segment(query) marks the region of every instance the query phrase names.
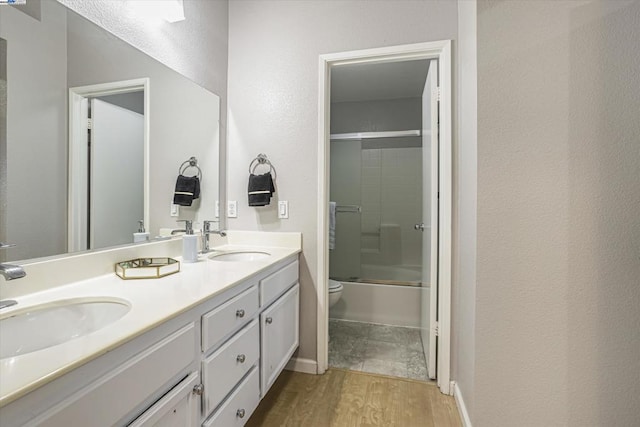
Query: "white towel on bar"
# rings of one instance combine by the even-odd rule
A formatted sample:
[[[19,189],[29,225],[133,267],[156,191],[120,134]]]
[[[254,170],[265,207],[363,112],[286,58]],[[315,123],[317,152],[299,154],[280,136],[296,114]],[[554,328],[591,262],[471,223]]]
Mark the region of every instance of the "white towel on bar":
[[[329,249],[334,251],[335,247],[335,239],[336,217],[336,202],[330,201],[329,204]]]

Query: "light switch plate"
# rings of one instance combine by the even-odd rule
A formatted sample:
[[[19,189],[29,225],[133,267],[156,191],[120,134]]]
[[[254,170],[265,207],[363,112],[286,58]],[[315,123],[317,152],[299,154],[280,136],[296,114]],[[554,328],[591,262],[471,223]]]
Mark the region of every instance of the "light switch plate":
[[[237,202],[235,201],[228,201],[227,210],[227,217],[230,218],[237,218],[238,215],[237,210]]]
[[[219,202],[220,201],[216,200],[215,205],[215,217],[218,218],[219,218]]]
[[[179,205],[173,204],[172,202],[170,209],[170,216],[173,217],[178,217],[179,215]]]
[[[288,201],[278,201],[278,218],[283,219],[288,219],[289,217],[289,212]]]

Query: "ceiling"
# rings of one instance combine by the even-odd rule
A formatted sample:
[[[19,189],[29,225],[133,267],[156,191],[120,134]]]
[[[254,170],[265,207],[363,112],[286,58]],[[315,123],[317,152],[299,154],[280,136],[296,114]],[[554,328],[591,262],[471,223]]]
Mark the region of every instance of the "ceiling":
[[[394,99],[416,97],[421,97],[423,90],[430,60],[409,60],[409,61],[367,64],[353,64],[336,66],[331,69],[331,102],[365,101]]]

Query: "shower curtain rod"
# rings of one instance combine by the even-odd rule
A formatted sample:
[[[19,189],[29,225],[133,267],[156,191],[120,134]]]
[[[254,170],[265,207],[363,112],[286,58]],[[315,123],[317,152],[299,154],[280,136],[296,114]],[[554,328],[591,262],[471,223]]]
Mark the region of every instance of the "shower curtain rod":
[[[340,134],[331,134],[330,137],[331,140],[344,140],[367,139],[382,138],[405,137],[417,137],[421,136],[421,130],[404,130],[402,131],[393,131],[371,132],[342,133]]]

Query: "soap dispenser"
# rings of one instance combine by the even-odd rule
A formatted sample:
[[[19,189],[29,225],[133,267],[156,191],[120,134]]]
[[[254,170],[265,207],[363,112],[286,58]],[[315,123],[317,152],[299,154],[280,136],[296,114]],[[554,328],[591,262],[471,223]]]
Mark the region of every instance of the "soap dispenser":
[[[190,263],[197,262],[198,256],[198,237],[194,233],[193,228],[193,224],[191,220],[179,220],[185,222],[185,233],[183,236],[183,252],[182,254],[184,263]]]
[[[146,232],[144,226],[144,222],[143,220],[139,220],[139,228],[138,232],[134,233],[133,234],[133,242],[136,243],[149,241],[149,232]]]

